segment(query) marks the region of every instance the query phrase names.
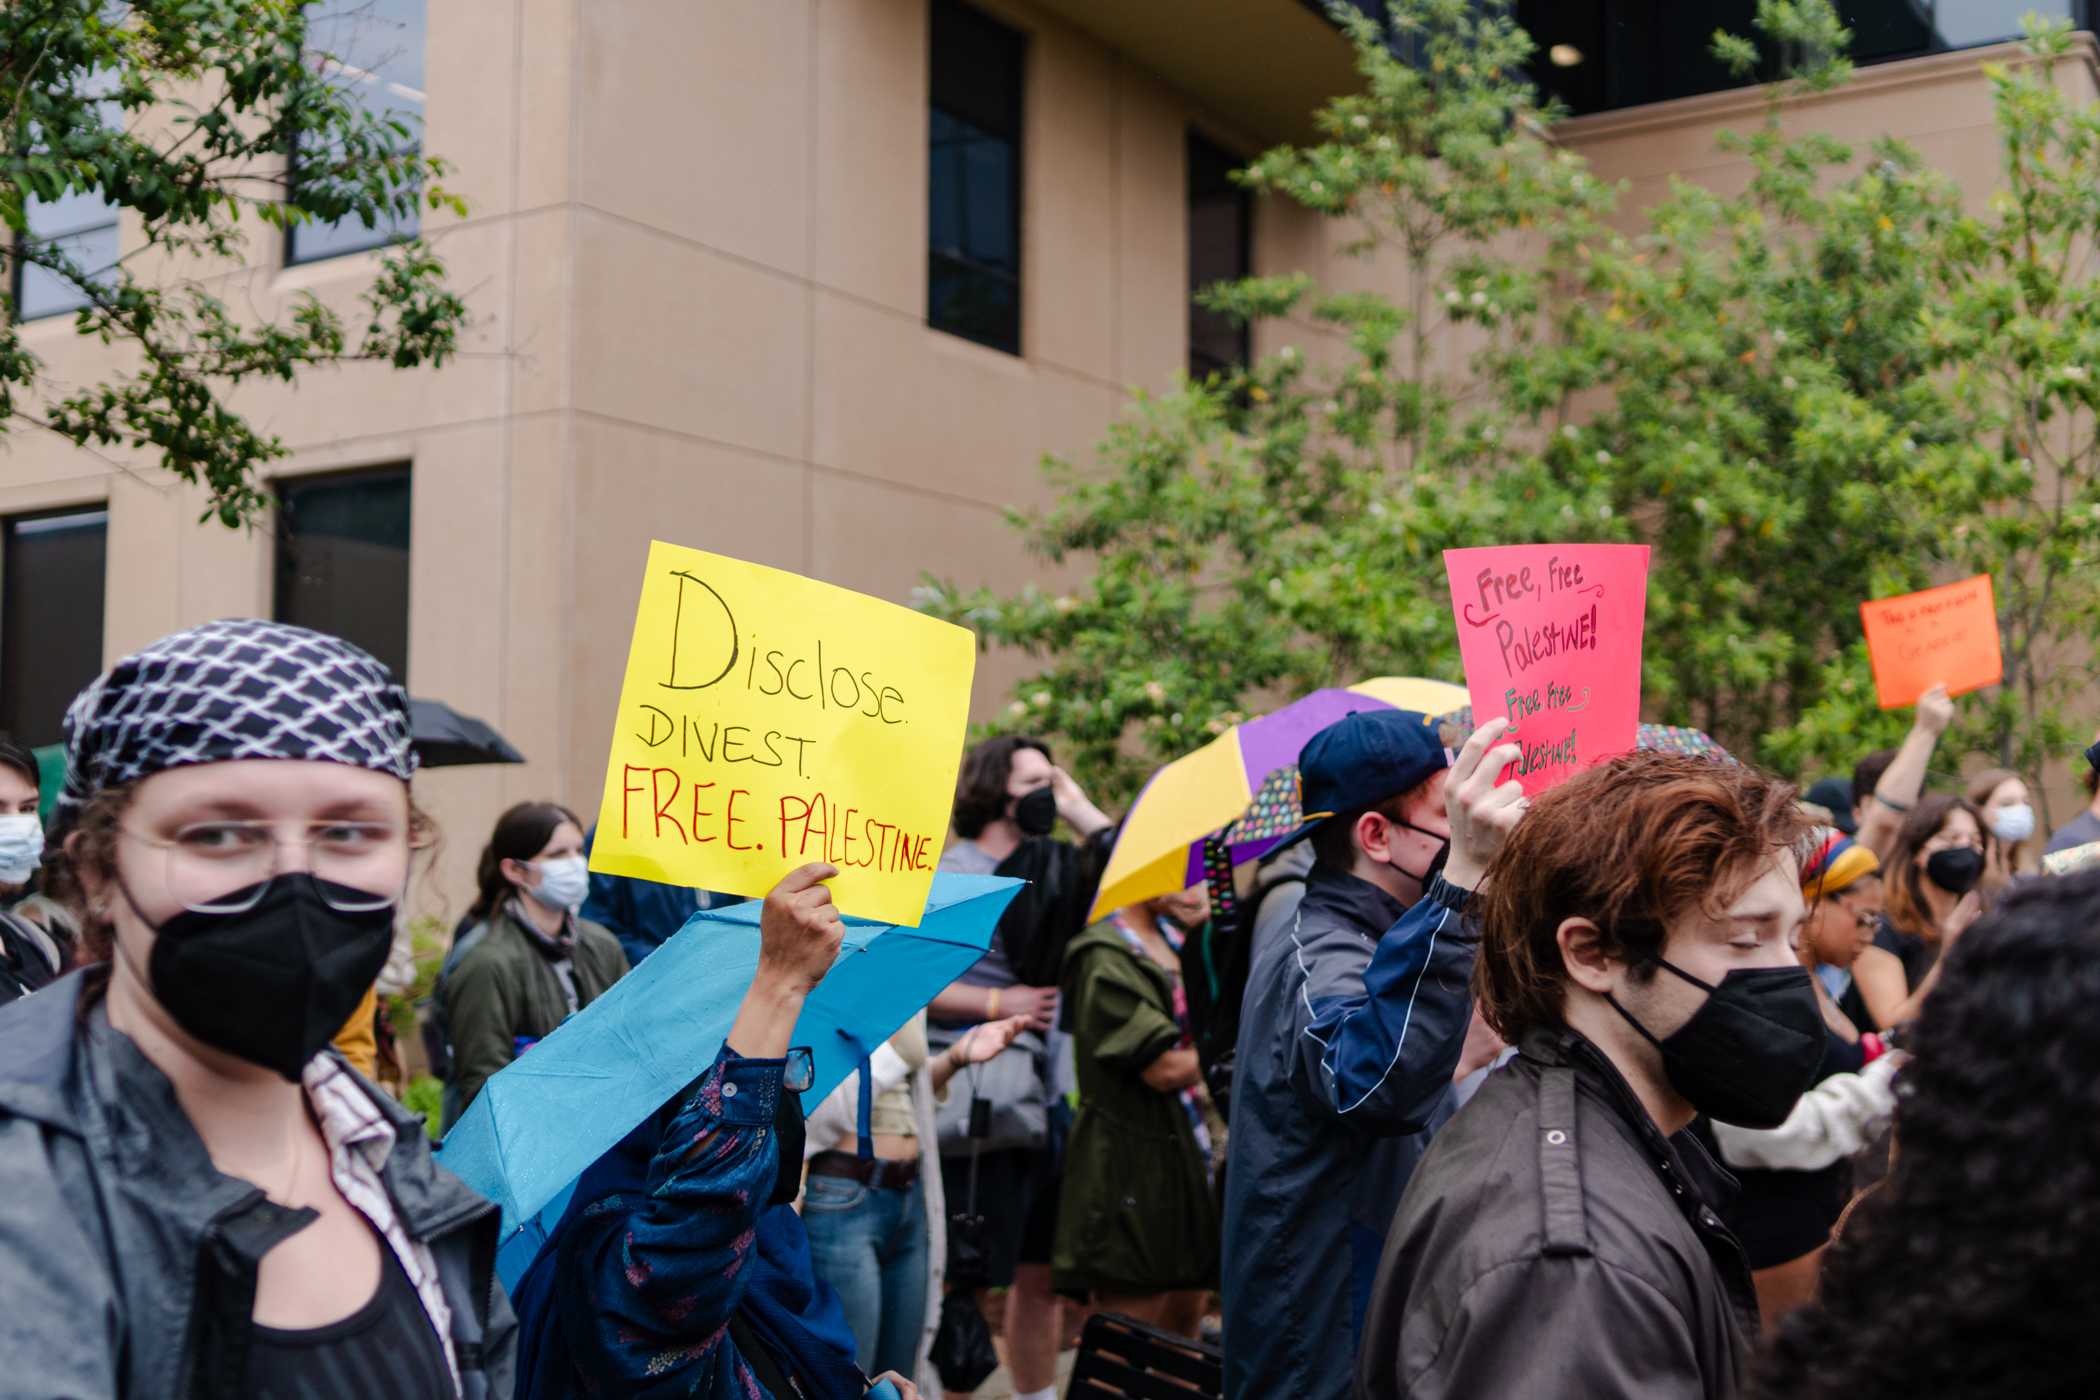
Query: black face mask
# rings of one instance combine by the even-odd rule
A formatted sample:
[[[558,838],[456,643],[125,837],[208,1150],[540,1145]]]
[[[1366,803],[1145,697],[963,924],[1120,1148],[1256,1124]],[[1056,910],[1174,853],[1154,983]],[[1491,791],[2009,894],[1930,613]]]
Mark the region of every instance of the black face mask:
[[[1053,792],[1048,786],[1031,791],[1015,801],[1012,817],[1015,824],[1025,836],[1038,837],[1050,835],[1055,826],[1057,815],[1056,800]]]
[[[178,1026],[202,1043],[273,1071],[296,1084],[306,1064],[332,1041],[377,979],[391,948],[395,910],[391,903],[372,910],[346,913],[330,906],[323,894],[324,886],[341,902],[369,901],[369,892],[321,882],[307,873],[275,876],[255,907],[234,914],[183,911],[158,926],[147,968],[153,993]]]
[[[799,1194],[802,1183],[806,1134],[801,1095],[783,1086],[776,1107],[774,1126],[779,1150],[779,1159],[769,1205],[791,1204]]]
[[[1420,827],[1403,819],[1396,819],[1391,824],[1435,838],[1440,843],[1436,853],[1426,868],[1419,873],[1396,863],[1387,862],[1388,866],[1415,881],[1425,892],[1428,885],[1443,869],[1448,859],[1451,843],[1449,836]]]
[[[1926,877],[1934,884],[1950,894],[1963,895],[1975,888],[1983,873],[1985,859],[1981,852],[1967,847],[1938,850],[1928,857],[1925,867]]]
[[[1710,994],[1685,1025],[1659,1040],[1611,997],[1606,1000],[1660,1052],[1666,1077],[1674,1090],[1705,1116],[1744,1128],[1767,1129],[1783,1124],[1801,1094],[1812,1084],[1825,1050],[1826,1033],[1809,971],[1802,967],[1741,969],[1730,972],[1719,985],[1709,984],[1659,959],[1662,968]]]

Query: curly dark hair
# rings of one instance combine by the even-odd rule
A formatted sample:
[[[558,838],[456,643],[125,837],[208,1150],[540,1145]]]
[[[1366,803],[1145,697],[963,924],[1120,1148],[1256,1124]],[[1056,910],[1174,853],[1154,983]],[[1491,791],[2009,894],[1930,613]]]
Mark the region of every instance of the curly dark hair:
[[[1009,736],[990,738],[967,751],[962,762],[952,820],[957,836],[973,840],[992,822],[1004,816],[1011,798],[1008,789],[1014,755],[1023,750],[1032,750],[1055,762],[1046,743],[1030,736]]]
[[[1883,866],[1886,918],[1895,929],[1933,942],[1940,936],[1923,893],[1923,880],[1915,864],[1918,851],[1944,828],[1955,811],[1967,812],[1989,845],[1989,827],[1980,808],[1959,795],[1933,794],[1922,797],[1903,822]]]
[[[1754,1376],[1751,1394],[1761,1400],[1860,1400],[1864,1397],[1931,1397],[1937,1400],[2100,1395],[2100,1351],[2091,1344],[2100,1290],[2100,1103],[2100,870],[2019,883],[1954,945],[1910,1041],[1915,1056],[1898,1079],[1897,1150],[1891,1174],[1855,1210],[1826,1258],[1819,1300],[1786,1318]]]

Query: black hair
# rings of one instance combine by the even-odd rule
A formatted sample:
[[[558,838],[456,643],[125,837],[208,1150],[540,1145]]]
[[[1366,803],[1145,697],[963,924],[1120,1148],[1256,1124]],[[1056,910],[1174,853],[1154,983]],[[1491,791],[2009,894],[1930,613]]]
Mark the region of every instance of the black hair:
[[[1888,1178],[1858,1204],[1825,1259],[1819,1299],[1784,1320],[1751,1380],[1755,1400],[1855,1400],[1861,1396],[1929,1396],[1936,1400],[2100,1395],[2100,1353],[2091,1344],[2092,1319],[2100,1314],[2100,1168],[2100,1018],[2100,870],[2019,882],[1953,946],[1908,1044],[1914,1056],[1897,1079],[1896,1152]]]
[[[966,753],[961,766],[952,820],[957,835],[972,840],[992,822],[1004,817],[1010,799],[1008,788],[1014,755],[1023,750],[1033,750],[1054,763],[1050,749],[1042,740],[1026,736],[1002,736],[981,742]]]
[[[470,923],[486,920],[509,898],[515,886],[501,870],[504,860],[530,861],[544,849],[557,829],[564,823],[576,825],[581,832],[583,825],[570,809],[553,802],[520,802],[500,815],[489,842],[481,854],[477,874],[478,896],[466,915]]]
[[[1852,800],[1856,807],[1865,802],[1867,798],[1873,795],[1880,780],[1896,756],[1896,749],[1881,749],[1870,753],[1860,759],[1853,769],[1851,781]]]
[[[0,766],[15,771],[41,796],[42,784],[39,764],[31,751],[8,738],[0,737]]]

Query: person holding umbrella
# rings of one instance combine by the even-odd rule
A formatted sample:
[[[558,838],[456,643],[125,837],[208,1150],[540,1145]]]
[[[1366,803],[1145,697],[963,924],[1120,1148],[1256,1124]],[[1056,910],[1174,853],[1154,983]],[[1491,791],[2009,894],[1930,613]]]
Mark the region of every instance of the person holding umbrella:
[[[486,1272],[499,1228],[495,1209],[435,1163],[422,1123],[324,1048],[381,970],[414,855],[432,833],[413,803],[406,698],[384,666],[340,639],[269,621],[214,622],[164,638],[122,661],[80,693],[65,718],[69,770],[52,831],[86,892],[85,967],[0,1016],[0,1346],[10,1395],[128,1397],[385,1395],[405,1400],[511,1395],[514,1319]]]
[[[690,1396],[713,1400],[800,1396],[818,1400],[855,1400],[871,1392],[837,1296],[813,1271],[807,1234],[792,1207],[802,1180],[804,1122],[799,1093],[810,1085],[808,1057],[789,1045],[805,1001],[832,968],[845,931],[826,884],[837,868],[818,862],[791,871],[764,899],[758,967],[717,1060],[699,1078],[582,1176],[564,1218],[515,1289],[521,1331],[519,1400],[547,1400],[581,1394]],[[880,1377],[903,1400],[917,1400],[917,1387],[899,1375]]]

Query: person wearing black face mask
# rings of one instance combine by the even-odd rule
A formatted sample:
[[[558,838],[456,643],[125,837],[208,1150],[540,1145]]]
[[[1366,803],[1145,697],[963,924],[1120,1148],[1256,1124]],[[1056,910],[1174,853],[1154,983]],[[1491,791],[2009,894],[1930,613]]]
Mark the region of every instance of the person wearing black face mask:
[[[977,1025],[1025,1014],[1030,1028],[978,1076],[971,1096],[951,1095],[939,1119],[947,1200],[968,1201],[973,1168],[985,1224],[985,1257],[969,1269],[950,1269],[950,1286],[1010,1287],[1003,1315],[1008,1357],[1018,1400],[1041,1400],[1054,1386],[1062,1329],[1049,1275],[1060,1185],[1059,1128],[1067,1115],[1057,988],[1066,947],[1083,928],[1112,842],[1113,823],[1055,763],[1047,746],[1034,738],[1004,735],[972,747],[962,763],[953,818],[957,840],[941,855],[941,871],[1007,876],[1027,881],[1001,918],[989,952],[929,1006],[929,1049],[939,1055]],[[967,1138],[969,1104],[990,1104],[989,1140]],[[1060,818],[1081,839],[1074,844],[1052,834]]]
[[[1982,911],[1982,892],[1977,888],[1987,865],[1985,816],[1974,805],[1958,797],[1938,794],[1922,799],[1900,828],[1886,870],[1885,912],[1875,931],[1873,946],[1863,951],[1854,968],[1855,983],[1873,1029],[1889,1029],[1915,1018],[1938,981],[1938,965],[1945,952]]]
[[[86,894],[85,967],[10,1010],[0,1029],[0,1284],[9,1302],[0,1319],[7,1392],[26,1395],[348,1397],[380,1393],[412,1400],[511,1395],[515,1322],[485,1274],[499,1222],[495,1209],[434,1163],[423,1123],[353,1072],[327,1043],[371,987],[389,953],[392,924],[427,824],[410,803],[411,748],[405,695],[383,666],[342,640],[272,622],[224,621],[175,634],[122,661],[80,694],[66,716],[68,776],[52,829]]]
[[[1687,1129],[1701,1113],[1749,1127],[1777,1126],[1809,1083],[1824,1052],[1824,1025],[1810,976],[1792,950],[1805,913],[1796,850],[1807,832],[1790,787],[1744,766],[1709,758],[1642,751],[1596,765],[1541,796],[1511,834],[1476,901],[1481,933],[1475,984],[1486,1021],[1519,1049],[1432,1143],[1399,1206],[1371,1297],[1357,1379],[1366,1400],[1497,1395],[1727,1397],[1738,1393],[1759,1309],[1742,1249],[1715,1209],[1733,1184]]]
[[[1419,713],[1380,709],[1353,714],[1308,739],[1298,761],[1306,823],[1294,837],[1309,840],[1316,855],[1296,908],[1278,936],[1256,948],[1248,974],[1231,1089],[1232,1116],[1225,1175],[1221,1266],[1228,1398],[1293,1395],[1311,1400],[1343,1400],[1350,1393],[1354,1347],[1380,1240],[1423,1149],[1454,1111],[1451,1083],[1470,1025],[1473,948],[1462,913],[1503,826],[1476,819],[1471,844],[1459,838],[1465,803],[1483,805],[1506,824],[1522,806],[1517,783],[1493,781],[1521,750],[1501,743],[1507,721],[1482,725],[1454,765],[1433,720]]]

